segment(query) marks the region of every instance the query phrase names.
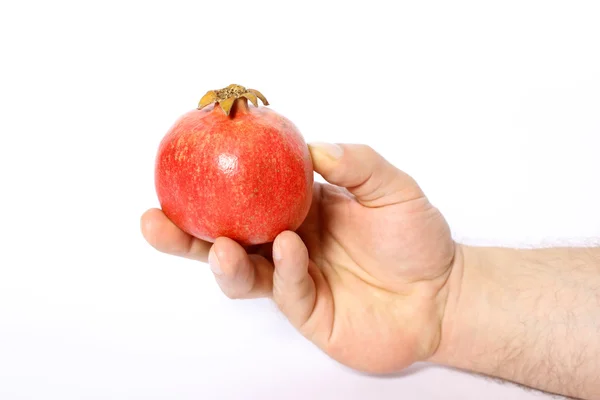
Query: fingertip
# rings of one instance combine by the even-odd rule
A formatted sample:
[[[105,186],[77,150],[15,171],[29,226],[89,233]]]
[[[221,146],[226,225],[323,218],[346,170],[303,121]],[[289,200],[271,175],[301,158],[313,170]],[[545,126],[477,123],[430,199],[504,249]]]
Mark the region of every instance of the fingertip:
[[[225,237],[218,237],[210,248],[208,256],[209,265],[217,277],[224,279],[232,279],[244,272],[243,269],[247,269],[251,266],[246,262],[248,255],[242,246],[233,240]]]
[[[223,272],[220,265],[220,261],[215,249],[214,244],[209,250],[207,261],[211,270],[216,277],[220,276],[224,273]]]
[[[162,212],[160,210],[153,208],[151,208],[147,210],[141,215],[140,220],[141,227],[143,230],[146,226],[146,224],[150,223],[154,217],[157,211]]]
[[[277,262],[281,260],[283,256],[282,253],[282,240],[285,241],[285,237],[281,236],[284,234],[279,234],[275,239],[273,242],[272,251],[272,257],[274,262]]]
[[[140,219],[140,227],[142,234],[149,244],[156,248],[157,244],[156,229],[157,225],[160,225],[162,218],[166,218],[161,210],[154,208],[150,208],[143,213]]]
[[[344,153],[344,149],[341,145],[337,144],[321,142],[314,142],[308,144],[313,164],[313,169],[320,174],[326,173],[331,168],[333,168],[342,157]]]
[[[314,155],[318,157],[324,156],[334,161],[338,160],[342,157],[344,153],[344,149],[340,144],[321,142],[313,142],[308,144],[311,155]]]
[[[308,263],[308,251],[302,239],[293,231],[284,231],[276,237],[273,246],[273,258],[276,270],[280,276],[285,278],[290,277],[300,278],[307,273]]]
[[[273,260],[280,260],[286,255],[297,255],[301,253],[307,253],[307,251],[303,241],[299,236],[299,235],[292,231],[284,231],[277,236],[273,243]]]

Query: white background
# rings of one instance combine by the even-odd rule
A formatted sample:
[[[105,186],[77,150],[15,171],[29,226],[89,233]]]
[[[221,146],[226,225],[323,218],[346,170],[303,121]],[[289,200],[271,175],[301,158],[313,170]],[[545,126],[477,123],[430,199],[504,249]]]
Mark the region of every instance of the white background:
[[[395,377],[366,377],[339,366],[301,338],[268,301],[232,301],[221,295],[206,265],[160,254],[146,244],[139,232],[139,217],[146,208],[158,206],[153,185],[154,156],[160,140],[177,116],[193,108],[205,92],[234,82],[263,91],[275,109],[295,122],[308,140],[368,143],[416,178],[447,217],[458,240],[474,243],[525,245],[595,243],[600,234],[600,160],[600,10],[597,1],[297,1],[37,1],[12,1],[0,4],[0,399],[540,399],[546,396],[511,385],[422,363]]]

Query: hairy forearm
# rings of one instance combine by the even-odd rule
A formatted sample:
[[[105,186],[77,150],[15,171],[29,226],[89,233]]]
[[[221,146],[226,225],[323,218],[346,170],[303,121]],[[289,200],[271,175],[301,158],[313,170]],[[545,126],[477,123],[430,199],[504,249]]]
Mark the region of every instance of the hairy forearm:
[[[459,246],[455,270],[449,282],[450,293],[445,312],[441,344],[432,361],[509,380],[546,391],[579,398],[594,399],[600,398],[600,248],[561,248],[528,250]]]

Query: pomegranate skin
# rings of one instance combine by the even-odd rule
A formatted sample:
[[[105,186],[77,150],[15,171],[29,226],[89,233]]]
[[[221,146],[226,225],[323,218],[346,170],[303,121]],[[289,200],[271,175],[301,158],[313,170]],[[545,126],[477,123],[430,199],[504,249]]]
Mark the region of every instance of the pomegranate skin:
[[[254,245],[273,241],[278,234],[285,230],[296,230],[304,220],[311,206],[313,185],[313,168],[308,148],[301,134],[292,122],[269,108],[248,106],[244,102],[228,116],[216,105],[190,111],[182,116],[170,129],[160,143],[155,166],[155,187],[161,207],[166,216],[181,229],[193,236],[213,243],[217,237],[228,237],[243,245]]]

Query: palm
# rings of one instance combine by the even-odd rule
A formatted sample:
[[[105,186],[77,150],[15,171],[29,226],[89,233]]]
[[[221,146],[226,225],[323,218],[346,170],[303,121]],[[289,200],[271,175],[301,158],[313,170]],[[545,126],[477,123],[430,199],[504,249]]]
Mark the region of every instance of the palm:
[[[345,364],[369,371],[385,371],[396,370],[428,355],[413,352],[419,348],[409,341],[424,339],[416,336],[429,333],[431,344],[424,350],[425,354],[433,348],[438,337],[437,326],[424,326],[435,324],[437,309],[434,302],[410,295],[419,281],[434,297],[444,282],[454,254],[454,245],[444,218],[423,196],[410,201],[376,208],[368,208],[359,203],[347,190],[326,184],[315,184],[315,194],[312,208],[305,222],[297,232],[307,246],[311,261],[323,274],[330,290],[321,290],[321,295],[332,299],[321,299],[321,304],[329,305],[317,309],[301,330],[332,356]],[[416,320],[425,325],[411,332],[406,326],[409,321],[414,329]],[[415,309],[419,310],[418,315],[411,315]],[[366,342],[378,345],[364,346]],[[381,312],[389,314],[382,318]],[[343,308],[334,306],[343,303]]]

